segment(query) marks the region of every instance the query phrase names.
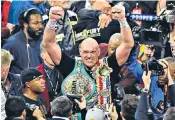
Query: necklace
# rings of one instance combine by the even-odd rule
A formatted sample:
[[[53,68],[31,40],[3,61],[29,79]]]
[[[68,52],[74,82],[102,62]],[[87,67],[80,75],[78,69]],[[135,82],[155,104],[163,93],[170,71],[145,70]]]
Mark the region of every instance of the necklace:
[[[57,79],[55,90],[53,84],[47,70],[45,68],[44,70],[45,72],[49,81],[52,91],[54,94],[54,96],[57,96],[58,94],[57,90],[58,86],[58,81]]]

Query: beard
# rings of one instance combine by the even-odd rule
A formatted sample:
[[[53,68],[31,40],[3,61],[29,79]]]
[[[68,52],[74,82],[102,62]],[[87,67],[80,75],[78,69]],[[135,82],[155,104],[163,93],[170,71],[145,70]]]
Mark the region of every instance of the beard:
[[[33,30],[29,25],[27,28],[27,32],[29,36],[33,39],[36,39],[40,38],[43,33],[43,29],[42,28],[37,30]]]

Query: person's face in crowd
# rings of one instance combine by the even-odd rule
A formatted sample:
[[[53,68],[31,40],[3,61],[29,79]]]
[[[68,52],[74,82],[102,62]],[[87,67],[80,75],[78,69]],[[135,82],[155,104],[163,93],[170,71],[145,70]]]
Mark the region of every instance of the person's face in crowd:
[[[144,51],[144,53],[147,57],[147,60],[150,56],[151,58],[154,54],[155,50],[153,47],[155,46],[151,45],[146,45],[146,47]]]
[[[115,40],[114,39],[110,40],[110,41],[108,45],[108,56],[111,56],[112,54],[116,49],[117,48],[118,48],[121,43],[119,40]]]
[[[1,80],[2,84],[5,84],[9,71],[10,65],[1,65]]]
[[[42,59],[43,59],[45,64],[49,67],[51,66],[54,67],[54,64],[47,52],[45,51],[46,52],[42,52],[41,55]]]
[[[37,14],[32,15],[30,16],[30,20],[26,27],[27,27],[26,30],[27,28],[27,32],[29,36],[30,37],[34,39],[36,39],[40,37],[42,35],[43,31],[43,23],[41,15]]]
[[[98,60],[98,56],[100,55],[100,49],[97,42],[94,40],[86,40],[82,42],[80,48],[80,55],[82,59],[82,60],[86,66],[86,67],[90,68],[94,67]]]
[[[159,80],[159,84],[162,85],[166,84],[165,83],[165,78],[167,77],[168,73],[168,64],[164,62],[160,62],[163,60],[159,60],[159,65],[160,63],[163,68],[163,72],[164,71],[163,75],[158,76]]]
[[[43,76],[42,75],[34,79],[29,82],[26,83],[26,86],[33,92],[37,94],[39,94],[43,92],[45,88],[45,82],[43,78],[42,79]]]
[[[70,4],[70,1],[68,0],[49,0],[50,7],[51,6],[58,6],[64,8],[69,8]]]
[[[175,57],[175,35],[169,42],[171,47],[173,57],[174,55]]]

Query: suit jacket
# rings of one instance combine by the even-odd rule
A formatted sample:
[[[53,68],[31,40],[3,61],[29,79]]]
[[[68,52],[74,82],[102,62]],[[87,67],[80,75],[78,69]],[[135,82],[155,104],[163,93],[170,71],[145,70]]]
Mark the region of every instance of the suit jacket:
[[[21,79],[20,76],[9,72],[8,77],[8,79],[12,84],[9,91],[9,95],[6,97],[14,96],[18,96],[22,94],[22,90],[20,89],[22,85]]]

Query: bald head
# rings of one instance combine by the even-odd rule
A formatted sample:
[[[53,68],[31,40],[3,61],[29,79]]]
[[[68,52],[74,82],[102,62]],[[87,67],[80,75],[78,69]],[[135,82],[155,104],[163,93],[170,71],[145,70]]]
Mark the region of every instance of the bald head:
[[[92,47],[98,48],[99,46],[96,40],[92,38],[85,38],[87,39],[83,40],[80,46],[80,48],[88,46],[89,47],[90,46],[94,46]]]
[[[110,38],[109,44],[111,42],[119,43],[118,44],[120,45],[122,41],[122,37],[120,33],[117,33],[113,34]]]
[[[108,44],[108,55],[111,56],[112,54],[115,50],[115,49],[119,47],[122,42],[122,38],[120,33],[117,33],[113,34],[110,38],[110,40]]]

